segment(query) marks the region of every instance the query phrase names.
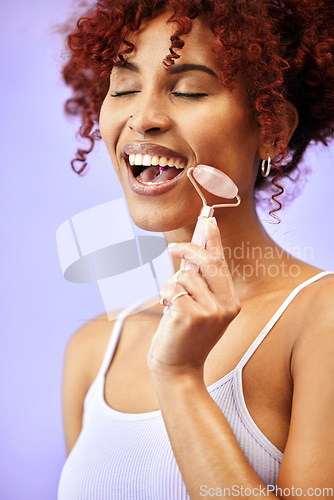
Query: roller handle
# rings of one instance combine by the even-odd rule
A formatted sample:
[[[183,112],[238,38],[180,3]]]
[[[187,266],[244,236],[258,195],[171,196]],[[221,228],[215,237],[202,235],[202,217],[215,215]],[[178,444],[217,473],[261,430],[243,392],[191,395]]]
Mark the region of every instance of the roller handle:
[[[205,248],[206,239],[205,236],[205,225],[208,218],[207,216],[199,216],[196,225],[192,238],[191,242],[203,248]],[[184,259],[183,259],[181,263],[180,269],[184,270],[191,269],[195,269],[197,272],[199,269],[199,267],[193,264],[188,262]]]

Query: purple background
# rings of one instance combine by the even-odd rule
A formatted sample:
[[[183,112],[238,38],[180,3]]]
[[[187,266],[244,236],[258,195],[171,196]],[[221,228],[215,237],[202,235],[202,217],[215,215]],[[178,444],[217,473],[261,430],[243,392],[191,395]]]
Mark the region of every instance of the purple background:
[[[17,0],[13,2],[2,2],[1,57],[1,129],[2,175],[0,185],[2,242],[1,247],[1,320],[0,369],[1,373],[0,498],[4,500],[51,500],[56,498],[57,484],[65,455],[61,417],[61,379],[63,355],[66,343],[72,332],[95,315],[104,311],[97,284],[74,284],[64,281],[59,267],[55,238],[56,229],[62,222],[80,211],[122,196],[121,191],[103,145],[91,157],[89,174],[81,179],[71,171],[69,161],[75,149],[74,125],[65,121],[62,109],[63,102],[68,92],[59,79],[61,39],[52,33],[54,24],[63,20],[72,5],[69,0]],[[268,225],[269,230],[282,246],[297,248],[313,247],[312,263],[326,269],[333,269],[333,234],[331,220],[332,189],[334,177],[332,169],[334,146],[326,151],[322,148],[314,149],[307,157],[315,168],[302,195],[280,215],[283,219],[281,226]]]

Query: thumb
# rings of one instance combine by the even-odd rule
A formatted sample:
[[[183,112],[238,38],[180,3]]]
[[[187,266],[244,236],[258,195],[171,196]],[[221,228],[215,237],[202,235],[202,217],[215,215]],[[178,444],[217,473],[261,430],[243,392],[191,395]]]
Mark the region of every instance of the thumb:
[[[205,249],[215,257],[220,259],[224,259],[224,252],[221,239],[220,232],[218,227],[217,222],[215,217],[211,217],[207,220],[205,228],[206,244]]]

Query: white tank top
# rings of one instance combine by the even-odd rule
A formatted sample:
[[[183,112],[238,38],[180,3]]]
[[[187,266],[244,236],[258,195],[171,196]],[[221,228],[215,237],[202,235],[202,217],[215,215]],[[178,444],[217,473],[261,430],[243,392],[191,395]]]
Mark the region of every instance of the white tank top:
[[[63,468],[58,489],[58,500],[189,500],[189,496],[175,460],[160,410],[144,413],[129,414],[117,411],[108,406],[104,397],[105,377],[117,345],[122,329],[124,321],[128,314],[135,311],[139,303],[121,313],[115,323],[101,367],[85,398],[82,430]],[[232,371],[206,389],[226,417],[241,447],[251,466],[266,485],[276,485],[283,453],[270,442],[257,426],[249,413],[244,400],[242,382],[242,371],[244,366],[291,302],[301,289],[323,277],[331,273],[321,272],[295,288],[279,308]]]

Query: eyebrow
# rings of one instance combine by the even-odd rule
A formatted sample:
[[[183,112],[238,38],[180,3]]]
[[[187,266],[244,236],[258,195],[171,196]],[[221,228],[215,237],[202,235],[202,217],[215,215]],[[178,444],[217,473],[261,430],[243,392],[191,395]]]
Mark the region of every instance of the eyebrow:
[[[191,71],[201,71],[211,75],[218,79],[219,79],[218,75],[210,68],[208,66],[197,64],[183,63],[185,64],[179,64],[170,66],[167,70],[169,74],[178,74]],[[136,64],[126,61],[125,62],[119,61],[115,61],[112,68],[122,68],[138,73],[140,72],[139,68]]]

